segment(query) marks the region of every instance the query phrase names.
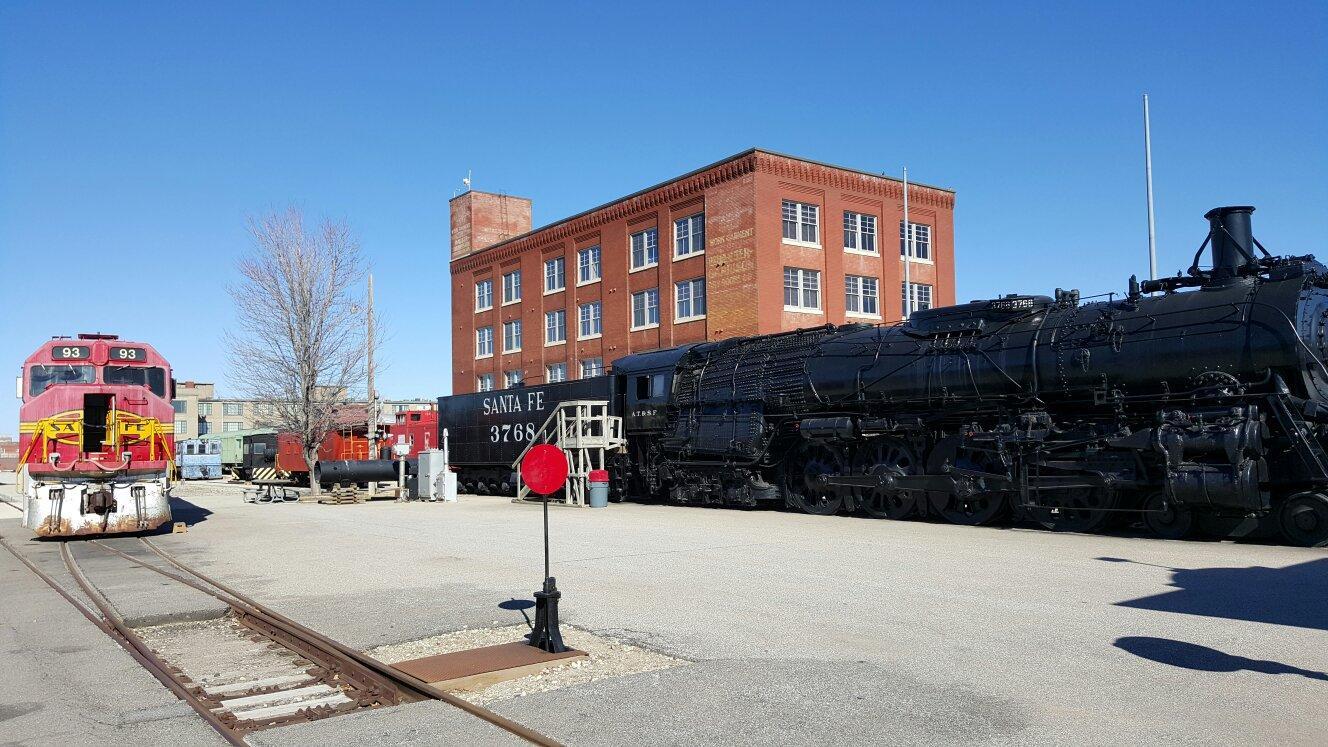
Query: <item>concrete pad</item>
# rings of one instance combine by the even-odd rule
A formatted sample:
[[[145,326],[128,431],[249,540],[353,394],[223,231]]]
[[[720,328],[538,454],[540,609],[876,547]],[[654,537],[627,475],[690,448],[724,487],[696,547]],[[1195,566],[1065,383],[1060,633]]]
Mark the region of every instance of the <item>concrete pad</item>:
[[[121,648],[6,551],[0,550],[0,643],[5,670],[0,678],[0,744],[47,745],[122,745],[132,747],[161,744],[222,745],[227,743],[187,706],[145,671]],[[17,519],[0,519],[0,533],[13,542],[26,536]]]
[[[389,747],[424,745],[465,745],[469,747],[506,747],[530,744],[505,731],[442,701],[425,701],[386,708],[366,710],[334,718],[286,726],[253,733],[245,740],[254,747],[326,747],[330,745],[382,745]]]
[[[75,559],[93,585],[102,592],[130,627],[145,627],[176,622],[206,620],[221,617],[229,611],[229,607],[216,598],[135,564],[87,542],[76,541],[69,544]],[[107,545],[148,562],[156,558],[158,566],[164,564],[135,539],[121,537],[98,540]]]
[[[564,510],[551,515],[554,574],[558,577],[564,622],[698,663],[659,677],[682,678],[678,695],[637,701],[608,681],[493,705],[559,738],[594,740],[597,727],[622,740],[634,721],[715,723],[715,733],[738,741],[772,716],[761,693],[788,680],[809,693],[856,692],[871,678],[907,683],[909,692],[933,693],[946,707],[934,708],[888,689],[866,691],[866,697],[906,702],[910,728],[883,723],[879,704],[864,708],[860,721],[921,739],[952,733],[957,741],[1113,742],[1166,740],[1196,742],[1312,742],[1328,730],[1320,674],[1328,671],[1328,570],[1324,551],[1266,545],[1169,541],[754,511],[615,504],[604,510]],[[234,497],[201,491],[185,497],[210,514],[186,535],[162,537],[160,545],[315,629],[359,647],[426,637],[462,628],[523,623],[520,612],[497,608],[510,599],[529,599],[542,574],[539,512],[503,499],[463,496],[459,503],[245,506]],[[782,742],[815,742],[825,736],[818,707],[787,723]],[[852,735],[854,712],[831,710],[824,716]],[[708,726],[677,728],[677,738],[711,741]],[[555,711],[580,708],[585,724],[565,726]],[[796,693],[788,692],[789,712],[798,712]],[[590,694],[613,695],[601,705]]]

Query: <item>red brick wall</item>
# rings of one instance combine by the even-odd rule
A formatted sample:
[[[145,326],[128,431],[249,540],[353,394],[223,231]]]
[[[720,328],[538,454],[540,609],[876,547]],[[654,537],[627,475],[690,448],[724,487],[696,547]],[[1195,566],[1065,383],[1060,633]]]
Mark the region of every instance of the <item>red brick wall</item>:
[[[453,392],[474,392],[478,374],[493,373],[500,388],[504,371],[521,368],[528,383],[543,383],[546,364],[566,362],[570,378],[578,378],[581,359],[600,356],[606,366],[622,355],[691,342],[851,321],[873,321],[845,316],[844,274],[878,277],[882,322],[898,321],[901,312],[898,226],[902,212],[902,191],[898,181],[759,151],[753,151],[505,243],[477,244],[520,225],[502,222],[514,212],[494,195],[470,192],[452,201],[454,246],[452,269]],[[914,281],[933,284],[935,305],[954,303],[953,193],[927,187],[910,187],[910,220],[933,225],[933,264],[914,263]],[[788,198],[821,205],[820,248],[789,245],[782,240],[781,201]],[[786,265],[818,270],[821,274],[822,311],[818,314],[787,312],[783,305],[783,269]],[[864,256],[843,251],[843,210],[878,216],[878,255]],[[707,278],[707,315],[704,319],[675,324],[674,282],[702,276]],[[704,255],[674,259],[673,220],[705,211],[706,246]],[[630,234],[648,227],[659,229],[659,265],[630,272]],[[651,287],[659,288],[660,326],[631,331],[631,294]],[[595,299],[602,302],[603,334],[598,338],[578,341],[578,305]],[[601,248],[602,281],[577,286],[577,251],[598,244]],[[544,312],[559,308],[567,310],[567,343],[544,346]],[[567,289],[544,295],[543,261],[561,255],[566,263]],[[503,307],[501,275],[519,267],[522,272],[523,302]],[[508,355],[502,351],[502,322],[518,318],[523,322],[523,350]],[[474,313],[474,283],[485,278],[493,279],[495,303],[491,311]],[[474,357],[475,329],[484,325],[494,327],[494,357],[478,360]]]
[[[531,231],[531,199],[473,191],[469,191],[451,199],[451,255],[454,260],[495,244]]]

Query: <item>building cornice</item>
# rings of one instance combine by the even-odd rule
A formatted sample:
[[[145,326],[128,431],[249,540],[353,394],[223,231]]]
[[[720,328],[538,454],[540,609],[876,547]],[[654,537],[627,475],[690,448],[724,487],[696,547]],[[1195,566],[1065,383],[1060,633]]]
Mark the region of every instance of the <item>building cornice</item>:
[[[707,189],[757,171],[788,179],[796,179],[861,193],[902,200],[903,192],[902,182],[894,178],[822,163],[765,150],[753,148],[721,161],[598,207],[478,250],[451,262],[450,270],[453,275],[471,272],[515,259],[529,251],[542,252],[561,242],[583,236],[606,224],[670,205],[701,194]],[[955,192],[927,185],[909,184],[909,198],[916,204],[953,209]]]

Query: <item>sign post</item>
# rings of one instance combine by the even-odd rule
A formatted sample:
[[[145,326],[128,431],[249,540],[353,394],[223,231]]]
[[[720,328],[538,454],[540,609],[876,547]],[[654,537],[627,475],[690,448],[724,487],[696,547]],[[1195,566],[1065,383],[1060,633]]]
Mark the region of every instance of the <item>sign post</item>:
[[[559,628],[558,603],[561,595],[556,586],[556,579],[551,576],[549,545],[548,496],[564,486],[567,479],[569,468],[566,456],[560,448],[551,444],[538,444],[530,449],[522,460],[520,468],[521,478],[530,489],[542,496],[543,509],[544,573],[543,590],[535,592],[536,604],[536,617],[529,644],[551,653],[562,653],[566,651]]]

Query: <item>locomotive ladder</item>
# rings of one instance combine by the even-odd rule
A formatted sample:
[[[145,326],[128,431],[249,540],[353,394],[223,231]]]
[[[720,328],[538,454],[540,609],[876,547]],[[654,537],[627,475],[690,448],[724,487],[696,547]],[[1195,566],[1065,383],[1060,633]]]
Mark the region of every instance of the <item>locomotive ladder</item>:
[[[565,502],[571,505],[585,505],[589,471],[606,468],[606,452],[620,453],[625,451],[626,445],[621,417],[609,415],[609,402],[601,400],[570,400],[559,404],[514,461],[512,467],[517,474],[517,500],[525,500],[532,493],[520,477],[520,463],[530,449],[537,444],[550,443],[562,449],[568,458],[569,472],[564,488]]]

